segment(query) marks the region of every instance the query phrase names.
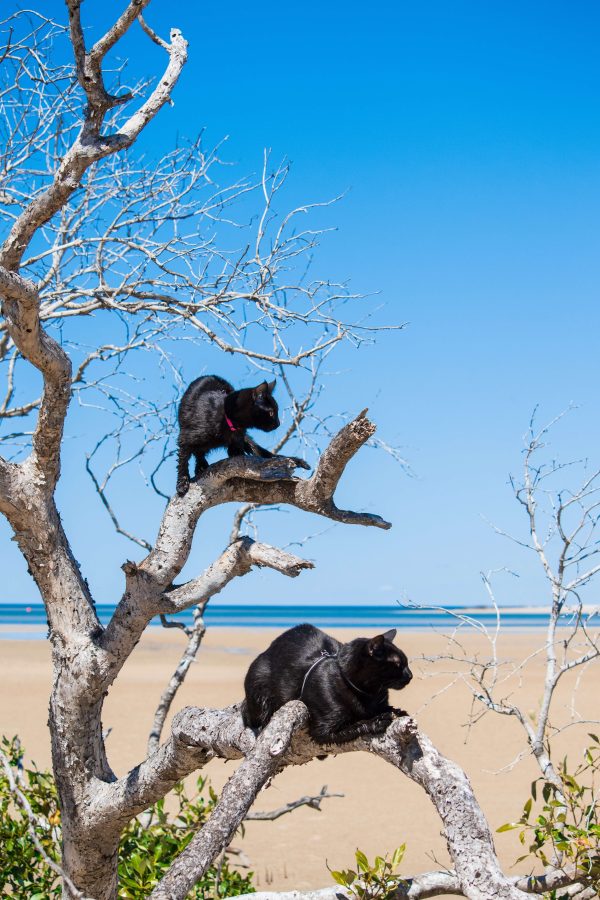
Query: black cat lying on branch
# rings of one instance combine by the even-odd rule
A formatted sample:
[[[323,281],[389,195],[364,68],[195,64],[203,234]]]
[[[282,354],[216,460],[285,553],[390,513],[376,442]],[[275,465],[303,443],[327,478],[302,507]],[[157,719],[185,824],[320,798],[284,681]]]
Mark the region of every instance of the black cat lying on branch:
[[[191,456],[195,456],[195,475],[196,479],[208,466],[205,454],[216,448],[225,447],[229,457],[246,454],[269,458],[275,455],[259,445],[246,434],[246,429],[255,428],[268,432],[279,427],[278,406],[272,395],[276,381],[262,383],[255,387],[238,390],[219,376],[212,375],[198,378],[189,385],[181,400],[178,413],[180,429],[178,445],[177,492],[181,497],[186,494],[190,485],[189,462]],[[309,465],[300,458],[290,457],[298,467],[309,469]]]
[[[245,699],[241,709],[244,725],[256,729],[264,728],[277,709],[293,699],[301,699],[309,710],[309,733],[317,743],[345,743],[361,736],[384,733],[394,716],[408,715],[405,711],[392,708],[388,701],[388,689],[399,690],[407,686],[412,678],[406,655],[392,643],[396,633],[395,629],[370,639],[358,638],[347,643],[341,643],[310,624],[303,624],[288,630],[274,640],[270,646],[252,662],[245,679]]]

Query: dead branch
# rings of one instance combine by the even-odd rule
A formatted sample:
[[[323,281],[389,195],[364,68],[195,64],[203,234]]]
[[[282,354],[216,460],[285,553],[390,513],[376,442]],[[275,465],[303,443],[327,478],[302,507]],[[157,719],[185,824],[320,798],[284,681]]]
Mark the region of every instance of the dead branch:
[[[165,721],[177,692],[184,680],[191,665],[195,659],[206,631],[203,614],[208,602],[208,598],[195,607],[193,626],[185,629],[187,640],[187,645],[169,681],[162,694],[155,712],[152,728],[149,735],[147,747],[148,756],[158,748]],[[164,627],[177,627],[182,624],[168,622],[163,618],[162,623]]]
[[[328,792],[327,786],[323,786],[319,794],[315,795],[304,796],[296,800],[290,802],[274,810],[263,812],[259,811],[249,812],[245,817],[245,821],[273,821],[305,805],[320,812],[322,800],[336,797],[341,798],[345,796],[344,794]]]

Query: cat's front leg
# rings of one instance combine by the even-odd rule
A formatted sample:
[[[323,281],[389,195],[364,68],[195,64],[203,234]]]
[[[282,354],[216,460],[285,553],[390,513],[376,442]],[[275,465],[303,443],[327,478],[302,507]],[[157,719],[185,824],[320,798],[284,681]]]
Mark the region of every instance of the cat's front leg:
[[[310,471],[311,466],[304,460],[298,457],[292,456],[286,458],[290,459],[295,463],[296,467],[305,469]]]
[[[274,454],[254,441],[253,439],[246,435],[244,439],[243,448],[244,452],[250,455],[255,455],[264,458],[273,458]]]
[[[244,455],[244,451],[245,449],[243,444],[236,442],[232,442],[227,448],[227,453],[229,458],[233,458],[235,457]]]
[[[178,457],[177,476],[176,491],[179,496],[184,496],[188,491],[190,482],[189,473],[189,461],[192,454],[190,449],[184,445],[180,445],[178,449]]]
[[[317,743],[346,743],[366,735],[376,735],[384,733],[393,720],[394,716],[393,711],[389,709],[370,719],[361,720],[334,730],[334,729],[325,730],[317,729],[310,734]]]
[[[195,474],[194,476],[196,479],[200,477],[204,471],[208,468],[208,463],[204,454],[198,453],[194,453],[195,459]]]
[[[247,435],[244,440],[244,452],[264,458],[275,458],[277,455],[258,444]],[[302,459],[294,456],[283,456],[283,458],[292,460],[297,468],[309,469],[312,467]]]

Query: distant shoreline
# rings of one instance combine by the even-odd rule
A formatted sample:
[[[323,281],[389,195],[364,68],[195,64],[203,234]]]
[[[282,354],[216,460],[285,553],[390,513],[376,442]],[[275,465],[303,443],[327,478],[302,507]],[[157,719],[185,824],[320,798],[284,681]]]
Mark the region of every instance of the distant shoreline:
[[[477,626],[493,631],[496,627],[497,613],[493,608],[473,606],[463,607],[455,606],[431,609],[405,607],[394,604],[381,605],[299,604],[212,604],[207,607],[204,620],[210,628],[268,628],[283,629],[307,621],[323,628],[339,628],[361,630],[396,627],[401,630],[419,631],[434,630],[449,632],[457,627],[468,628],[468,624],[461,623],[460,617],[465,616]],[[0,639],[39,639],[45,635],[47,626],[43,604],[11,603],[0,603]],[[499,612],[502,630],[540,630],[547,626],[549,610],[541,607],[503,607]],[[107,623],[115,609],[115,604],[98,604],[96,608],[102,624]],[[600,615],[597,609],[588,606],[583,612],[592,617],[594,626],[600,625]],[[192,610],[176,616],[178,621],[188,625],[192,624]],[[568,625],[572,617],[566,615],[560,624]],[[157,618],[151,622],[150,627],[161,627]]]

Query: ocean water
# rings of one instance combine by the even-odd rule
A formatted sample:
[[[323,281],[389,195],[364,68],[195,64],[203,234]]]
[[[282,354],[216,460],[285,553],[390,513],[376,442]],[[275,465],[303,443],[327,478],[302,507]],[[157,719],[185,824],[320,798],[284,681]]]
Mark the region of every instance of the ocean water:
[[[208,606],[205,615],[207,626],[252,627],[289,627],[307,621],[324,628],[391,628],[420,630],[431,629],[450,631],[457,623],[456,614],[466,613],[474,620],[490,628],[495,627],[496,615],[492,609],[476,608],[448,607],[438,611],[408,608],[396,604],[355,606],[331,605],[258,605],[251,604],[227,605],[214,603]],[[31,631],[18,632],[18,626],[29,625],[46,626],[46,618],[43,604],[0,604],[0,626],[14,626],[9,631],[5,628],[0,631],[0,637],[34,636]],[[534,610],[502,609],[502,627],[521,630],[546,627],[547,613],[542,609]],[[115,608],[113,604],[99,604],[96,609],[103,624],[107,623]],[[192,624],[192,612],[189,610],[173,618],[186,624]],[[600,625],[600,616],[596,615],[593,625]],[[161,625],[158,617],[152,624]]]

